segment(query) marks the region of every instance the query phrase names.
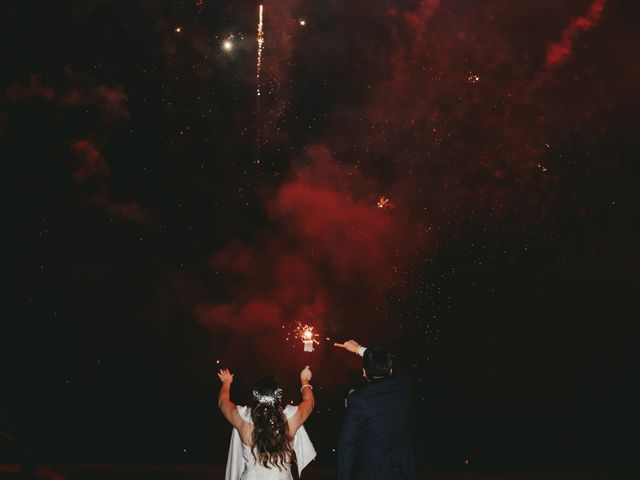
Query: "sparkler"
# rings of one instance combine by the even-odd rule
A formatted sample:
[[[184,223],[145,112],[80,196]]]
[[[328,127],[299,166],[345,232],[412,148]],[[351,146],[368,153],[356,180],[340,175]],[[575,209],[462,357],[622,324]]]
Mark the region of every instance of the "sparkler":
[[[314,344],[319,344],[320,342],[316,339],[319,335],[314,333],[314,327],[309,325],[305,324],[304,325],[297,321],[295,328],[286,336],[289,341],[290,335],[294,338],[303,342],[305,352],[314,352]]]
[[[313,337],[317,337],[318,335],[313,333],[313,327],[306,325],[300,326],[301,332],[301,338],[303,342],[304,346],[304,352],[314,352],[314,347],[313,349],[314,343],[319,345],[319,342]]]

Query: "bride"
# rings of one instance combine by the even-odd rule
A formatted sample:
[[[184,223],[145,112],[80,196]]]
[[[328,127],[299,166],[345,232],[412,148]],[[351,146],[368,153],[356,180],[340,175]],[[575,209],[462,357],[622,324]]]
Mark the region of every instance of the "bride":
[[[230,388],[233,381],[233,374],[227,369],[220,370],[218,375],[222,383],[219,395],[219,407],[225,417],[235,428],[233,432],[227,465],[226,480],[293,480],[291,468],[293,463],[297,461],[298,473],[315,457],[315,451],[304,429],[303,425],[312,412],[314,405],[313,388],[310,383],[312,373],[308,366],[300,372],[302,402],[297,406],[282,407],[282,390],[274,378],[270,376],[260,378],[254,383],[252,408],[237,406],[230,400]]]

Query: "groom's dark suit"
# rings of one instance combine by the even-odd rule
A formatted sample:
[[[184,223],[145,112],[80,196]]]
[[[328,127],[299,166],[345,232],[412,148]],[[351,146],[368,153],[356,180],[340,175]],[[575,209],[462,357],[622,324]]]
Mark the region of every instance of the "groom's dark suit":
[[[414,409],[409,378],[404,373],[395,369],[391,376],[369,382],[350,394],[347,400],[347,411],[339,439],[338,453],[339,480],[415,480],[417,476],[417,457]]]

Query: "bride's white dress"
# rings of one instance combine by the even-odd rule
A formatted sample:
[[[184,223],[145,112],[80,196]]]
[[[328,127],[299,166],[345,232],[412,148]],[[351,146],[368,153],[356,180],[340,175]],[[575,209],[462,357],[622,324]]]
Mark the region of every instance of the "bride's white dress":
[[[250,447],[243,443],[237,430],[233,428],[230,444],[225,475],[225,480],[289,480],[293,478],[289,468],[279,471],[276,467],[268,469],[256,463]],[[316,452],[304,427],[300,426],[294,437],[293,448],[296,454],[299,476],[302,471],[316,456]],[[239,412],[244,421],[251,422],[250,408],[242,406],[237,406]],[[284,410],[286,417],[290,418],[297,410],[297,406],[288,405]]]
[[[285,469],[279,469],[273,465],[269,468],[264,466],[255,459],[251,449],[252,448],[242,443],[242,453],[245,464],[245,469],[241,476],[241,480],[293,480],[289,464]]]

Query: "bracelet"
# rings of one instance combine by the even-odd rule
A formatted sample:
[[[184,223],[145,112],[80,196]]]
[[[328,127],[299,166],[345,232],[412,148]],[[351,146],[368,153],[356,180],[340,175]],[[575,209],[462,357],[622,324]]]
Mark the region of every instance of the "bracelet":
[[[300,388],[300,390],[302,394],[302,390],[306,387],[312,388],[310,389],[313,390],[313,386],[310,384],[306,384],[304,385]]]

